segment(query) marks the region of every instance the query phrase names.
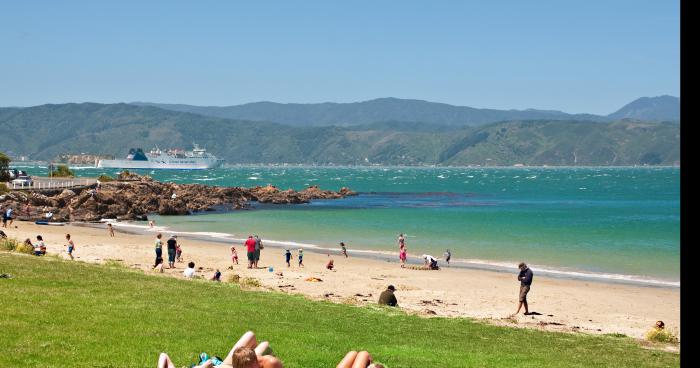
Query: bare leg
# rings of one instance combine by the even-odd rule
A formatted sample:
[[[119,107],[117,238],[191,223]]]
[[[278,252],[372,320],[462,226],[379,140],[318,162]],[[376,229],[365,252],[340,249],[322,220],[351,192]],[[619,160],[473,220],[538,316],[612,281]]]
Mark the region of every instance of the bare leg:
[[[527,300],[526,299],[523,303],[525,310],[525,314],[528,314],[529,313]]]
[[[371,358],[370,354],[366,351],[362,351],[360,352],[359,352],[352,366],[352,368],[366,368],[371,362]]]
[[[523,305],[523,302],[519,302],[519,305],[517,310],[513,315],[513,316],[518,314],[521,309]]]
[[[261,368],[283,368],[282,362],[277,358],[269,355],[264,355],[266,356],[258,356],[258,364],[259,364]]]
[[[265,341],[257,345],[255,348],[256,355],[261,356],[263,356],[266,350],[268,350],[269,346],[269,342]]]
[[[159,359],[158,364],[158,368],[176,368],[176,367],[172,362],[169,357],[166,353],[161,353]]]
[[[337,368],[351,368],[354,361],[358,354],[358,352],[356,351],[351,351],[346,354],[346,355],[336,367]]]
[[[233,361],[233,354],[236,349],[240,347],[246,347],[255,348],[257,345],[257,341],[255,335],[252,331],[248,331],[242,335],[240,339],[236,342],[227,356],[222,363],[232,365]]]

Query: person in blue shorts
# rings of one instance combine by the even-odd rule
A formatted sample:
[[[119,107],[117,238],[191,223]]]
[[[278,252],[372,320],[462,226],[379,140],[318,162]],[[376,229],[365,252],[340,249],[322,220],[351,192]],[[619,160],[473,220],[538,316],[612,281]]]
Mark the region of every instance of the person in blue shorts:
[[[73,260],[74,259],[73,254],[72,254],[75,249],[75,246],[71,238],[70,234],[66,234],[66,238],[67,242],[66,247],[67,245],[67,252],[71,260]]]

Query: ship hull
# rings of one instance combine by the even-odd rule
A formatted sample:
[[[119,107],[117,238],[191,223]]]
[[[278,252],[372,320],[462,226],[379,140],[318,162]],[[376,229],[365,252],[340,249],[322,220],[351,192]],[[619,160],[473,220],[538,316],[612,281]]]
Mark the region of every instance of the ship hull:
[[[110,168],[133,169],[159,169],[182,170],[199,170],[212,169],[221,166],[221,161],[219,160],[187,162],[175,162],[177,163],[165,162],[139,161],[129,160],[99,160],[97,166],[99,168]]]

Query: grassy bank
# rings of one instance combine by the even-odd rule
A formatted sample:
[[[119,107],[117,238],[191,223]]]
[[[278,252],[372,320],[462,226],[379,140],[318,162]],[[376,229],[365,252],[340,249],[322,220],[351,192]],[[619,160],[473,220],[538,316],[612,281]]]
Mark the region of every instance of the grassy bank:
[[[155,367],[159,352],[168,352],[178,366],[189,366],[201,351],[224,356],[239,336],[247,330],[254,330],[260,339],[269,340],[274,351],[288,367],[333,367],[348,350],[367,350],[389,367],[581,367],[602,366],[629,367],[679,367],[680,355],[643,349],[631,338],[565,334],[492,326],[463,319],[436,318],[426,319],[379,307],[361,307],[313,301],[281,293],[241,291],[237,285],[199,280],[188,281],[167,277],[156,277],[127,269],[0,252],[0,273],[11,273],[14,279],[0,279],[0,331],[0,367],[36,366],[49,367]]]

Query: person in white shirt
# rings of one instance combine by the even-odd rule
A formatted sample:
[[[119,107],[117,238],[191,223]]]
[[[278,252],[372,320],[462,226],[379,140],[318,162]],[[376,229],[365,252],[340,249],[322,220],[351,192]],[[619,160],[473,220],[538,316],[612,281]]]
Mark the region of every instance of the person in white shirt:
[[[424,261],[424,266],[428,267],[431,269],[436,269],[438,268],[437,263],[437,259],[434,257],[430,255],[425,254],[423,255]]]
[[[188,268],[186,268],[183,272],[183,276],[186,278],[194,278],[195,272],[195,263],[193,262],[189,262],[188,264]]]

